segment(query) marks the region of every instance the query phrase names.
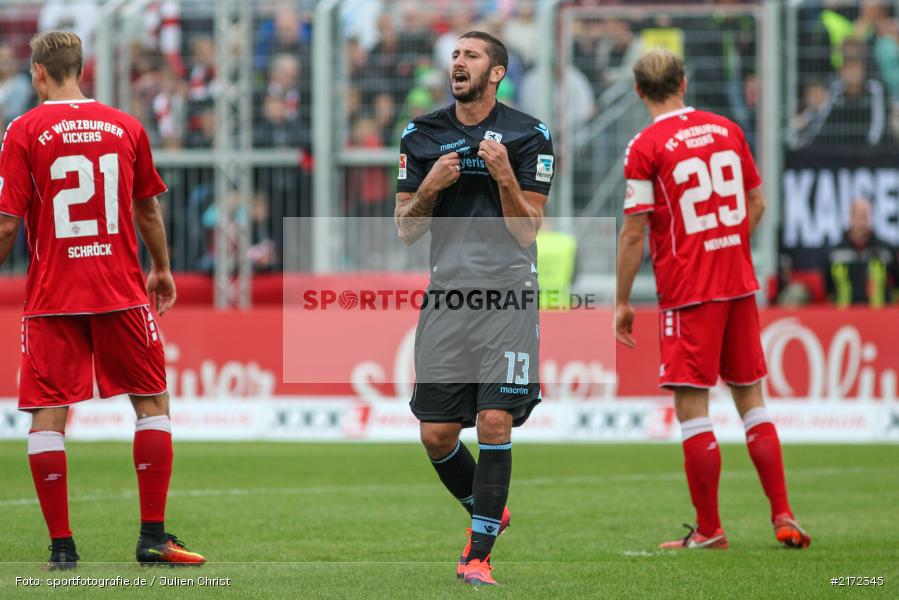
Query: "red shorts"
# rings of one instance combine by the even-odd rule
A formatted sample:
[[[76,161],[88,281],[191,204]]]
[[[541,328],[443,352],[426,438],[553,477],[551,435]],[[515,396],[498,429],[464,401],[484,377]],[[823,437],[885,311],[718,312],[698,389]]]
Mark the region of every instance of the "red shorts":
[[[661,311],[659,324],[661,349],[660,386],[686,386],[709,388],[715,386],[719,375],[725,383],[736,385],[750,385],[768,375],[761,343],[759,317],[754,295],[726,301],[712,301],[678,309]]]
[[[121,394],[154,395],[166,392],[165,358],[159,331],[152,315],[146,307],[99,314],[27,317],[22,320],[22,357],[19,391],[19,410],[65,406],[90,399],[94,396],[93,377],[95,372],[100,397],[105,398]]]

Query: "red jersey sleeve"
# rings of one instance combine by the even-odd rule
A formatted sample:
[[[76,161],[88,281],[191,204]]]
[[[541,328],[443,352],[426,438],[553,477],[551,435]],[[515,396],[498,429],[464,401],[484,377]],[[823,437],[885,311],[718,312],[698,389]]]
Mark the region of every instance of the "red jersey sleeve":
[[[33,185],[26,144],[23,139],[23,127],[19,126],[13,121],[8,125],[0,150],[0,213],[22,218],[27,213],[33,194]]]
[[[625,152],[624,165],[624,173],[627,185],[624,206],[624,211],[626,215],[652,211],[655,202],[654,191],[654,181],[656,174],[656,167],[651,149],[647,147],[646,139],[638,134],[628,145]]]
[[[149,199],[165,192],[167,188],[155,168],[147,135],[143,127],[139,127],[139,133],[135,153],[133,198],[137,200]]]

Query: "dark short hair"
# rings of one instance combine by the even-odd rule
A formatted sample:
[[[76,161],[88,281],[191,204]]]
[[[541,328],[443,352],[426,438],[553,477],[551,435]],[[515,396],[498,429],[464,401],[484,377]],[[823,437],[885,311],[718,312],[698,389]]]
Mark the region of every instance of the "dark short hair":
[[[657,102],[663,102],[669,97],[675,95],[679,90],[685,74],[684,60],[668,50],[656,48],[647,52],[634,64],[633,69],[636,84],[641,93],[652,101]]]
[[[471,31],[460,36],[460,40],[468,38],[477,39],[486,42],[488,46],[487,53],[490,60],[490,67],[501,66],[505,69],[508,69],[508,52],[506,47],[499,39],[488,33],[481,31]]]

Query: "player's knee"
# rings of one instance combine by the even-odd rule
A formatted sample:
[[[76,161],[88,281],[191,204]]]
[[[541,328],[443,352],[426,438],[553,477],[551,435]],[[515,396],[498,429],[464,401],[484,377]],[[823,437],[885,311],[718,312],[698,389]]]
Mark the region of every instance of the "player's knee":
[[[132,395],[130,398],[136,414],[138,418],[157,416],[167,416],[169,411],[169,397],[167,392],[150,396],[138,396]]]
[[[444,456],[453,450],[458,440],[458,434],[453,432],[439,429],[422,428],[420,435],[421,441],[429,456],[433,458],[439,458]]]
[[[478,438],[481,443],[495,444],[508,442],[510,438],[512,422],[511,416],[508,412],[501,410],[486,410],[479,413],[477,423]]]
[[[748,386],[730,385],[731,392],[737,409],[741,417],[754,408],[759,408],[765,406],[764,400],[761,388],[761,383],[758,382]]]
[[[59,408],[50,408],[33,411],[31,429],[37,431],[56,431],[61,433],[65,433],[68,410],[65,406]]]
[[[681,388],[675,391],[675,408],[678,421],[682,422],[694,419],[708,416],[708,391],[696,388]]]

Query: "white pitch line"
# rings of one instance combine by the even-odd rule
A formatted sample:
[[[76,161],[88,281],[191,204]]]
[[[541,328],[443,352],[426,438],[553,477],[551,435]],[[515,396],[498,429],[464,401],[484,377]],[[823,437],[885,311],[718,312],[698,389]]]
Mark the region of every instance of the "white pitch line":
[[[169,498],[180,497],[232,497],[266,495],[341,494],[387,493],[396,494],[398,487],[404,491],[437,489],[436,482],[422,483],[348,485],[285,487],[222,488],[173,490],[169,492]],[[637,483],[643,482],[682,481],[685,477],[683,472],[643,473],[608,475],[549,477],[540,477],[511,480],[514,487],[524,487],[567,484]],[[828,477],[856,474],[870,474],[876,472],[876,468],[856,466],[858,467],[796,469],[788,471],[789,476]],[[71,503],[85,503],[136,499],[137,490],[124,490],[116,493],[110,493],[76,496],[69,499]],[[0,499],[0,507],[27,506],[38,505],[36,498],[22,498]],[[722,471],[722,478],[733,479],[758,476],[754,470]]]

